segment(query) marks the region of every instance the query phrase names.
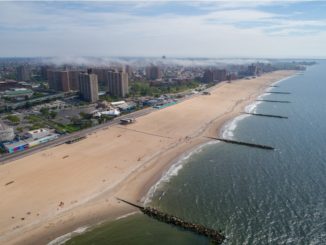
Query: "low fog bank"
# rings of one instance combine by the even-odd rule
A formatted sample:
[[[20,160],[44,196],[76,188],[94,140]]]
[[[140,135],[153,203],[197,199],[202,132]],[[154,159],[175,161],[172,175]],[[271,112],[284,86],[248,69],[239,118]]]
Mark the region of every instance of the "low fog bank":
[[[159,58],[139,57],[122,58],[116,57],[117,58],[95,57],[72,57],[56,57],[42,58],[41,63],[48,65],[60,66],[64,65],[83,66],[92,66],[101,67],[121,65],[129,65],[135,67],[143,67],[151,65],[155,65],[168,66],[172,65],[177,66],[193,66],[191,67],[198,66],[204,67],[207,66],[226,66],[231,64],[238,65],[245,65],[258,62],[263,63],[271,63],[271,60],[265,59],[246,59],[242,58],[228,59],[200,58],[167,58],[163,57]]]

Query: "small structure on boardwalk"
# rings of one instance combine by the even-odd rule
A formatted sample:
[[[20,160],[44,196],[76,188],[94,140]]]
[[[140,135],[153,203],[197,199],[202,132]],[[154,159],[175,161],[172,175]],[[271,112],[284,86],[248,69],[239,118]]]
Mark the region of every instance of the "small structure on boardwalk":
[[[124,119],[120,119],[120,124],[125,125],[133,123],[136,121],[135,118],[122,118]]]

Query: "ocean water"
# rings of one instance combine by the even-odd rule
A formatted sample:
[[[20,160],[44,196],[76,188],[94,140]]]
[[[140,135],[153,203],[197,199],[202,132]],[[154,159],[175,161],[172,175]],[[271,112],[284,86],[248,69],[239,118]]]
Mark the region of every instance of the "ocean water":
[[[326,61],[319,61],[319,64],[309,67],[304,73],[282,81],[271,91],[289,91],[290,95],[274,94],[265,94],[261,97],[272,100],[290,100],[289,104],[261,102],[250,105],[245,109],[252,112],[288,116],[288,119],[284,119],[250,116],[242,116],[231,121],[224,127],[222,132],[217,133],[229,138],[273,146],[277,149],[271,151],[217,142],[205,145],[173,166],[162,180],[150,191],[147,201],[149,205],[193,222],[202,224],[215,229],[221,229],[227,237],[225,244],[326,244]],[[124,244],[210,244],[208,239],[154,220],[139,213],[123,219],[107,223],[70,240],[65,244]]]

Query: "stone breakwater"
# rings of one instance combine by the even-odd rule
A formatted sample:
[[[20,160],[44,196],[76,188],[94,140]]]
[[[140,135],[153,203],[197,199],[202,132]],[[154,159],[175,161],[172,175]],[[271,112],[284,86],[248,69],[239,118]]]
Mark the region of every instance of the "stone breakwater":
[[[200,224],[197,224],[185,221],[175,216],[171,215],[150,207],[143,207],[129,202],[121,199],[117,199],[123,202],[133,206],[139,209],[142,213],[159,221],[169,224],[171,224],[189,231],[205,236],[209,238],[213,244],[222,244],[225,239],[225,236],[218,231],[214,230],[215,229],[208,228]]]

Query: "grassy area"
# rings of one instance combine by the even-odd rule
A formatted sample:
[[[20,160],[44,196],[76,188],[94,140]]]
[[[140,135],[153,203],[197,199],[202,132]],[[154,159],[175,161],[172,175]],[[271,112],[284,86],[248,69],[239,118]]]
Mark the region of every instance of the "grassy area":
[[[67,124],[69,125],[64,125],[63,130],[68,133],[76,132],[77,131],[81,130],[81,129],[80,127],[73,124]]]
[[[49,114],[44,112],[40,115],[29,115],[24,118],[31,124],[30,130],[47,127],[55,129],[57,133],[70,133],[78,131],[82,129],[87,128],[92,126],[92,122],[90,118],[86,117],[86,115],[84,115],[81,119],[77,117],[73,119],[72,120],[70,124],[66,124],[66,125],[56,122],[50,119]]]
[[[186,84],[176,84],[163,86],[152,86],[151,87],[149,83],[140,82],[136,82],[131,85],[130,91],[130,95],[135,96],[157,96],[157,97],[164,94],[177,93],[196,88],[199,86],[199,82],[193,81],[192,81]]]
[[[100,100],[104,100],[108,102],[113,102],[121,100],[123,98],[115,97],[117,96],[106,95],[102,95],[98,98],[100,98]]]
[[[28,129],[32,130],[40,128],[43,128],[47,126],[48,125],[44,120],[44,119],[36,115],[29,115],[24,118],[28,120],[28,124],[29,123],[33,125]]]
[[[9,115],[4,118],[15,124],[18,124],[20,122],[20,118],[18,116],[14,115]]]
[[[32,99],[33,98],[39,98],[45,96],[44,93],[38,92],[34,92]]]

